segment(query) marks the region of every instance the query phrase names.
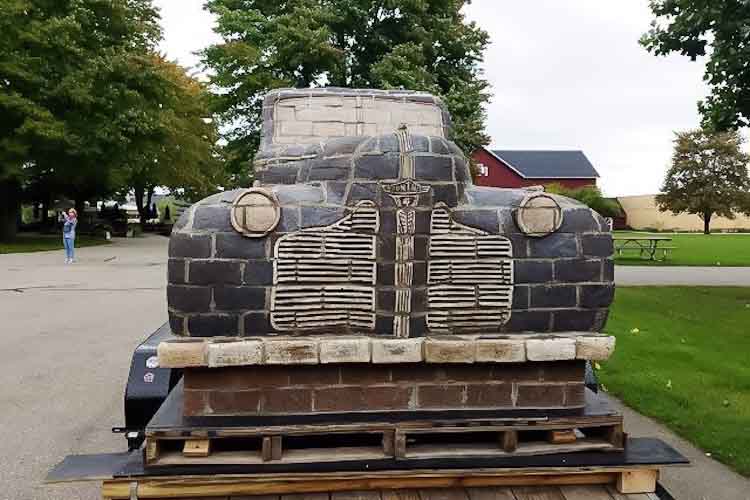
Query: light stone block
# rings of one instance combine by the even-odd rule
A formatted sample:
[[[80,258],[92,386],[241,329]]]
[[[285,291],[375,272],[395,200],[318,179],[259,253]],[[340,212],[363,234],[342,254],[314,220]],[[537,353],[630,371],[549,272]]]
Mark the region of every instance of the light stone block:
[[[210,343],[208,346],[208,367],[241,366],[263,364],[263,348],[264,342],[257,340],[243,340],[244,341]]]
[[[324,122],[320,123],[314,123],[313,130],[313,134],[317,137],[321,137],[325,138],[332,137],[341,137],[345,135],[346,128],[344,122]]]
[[[391,118],[392,122],[397,123],[405,123],[411,125],[422,123],[421,116],[419,110],[411,109],[394,109],[391,114]]]
[[[608,359],[614,351],[615,345],[615,337],[603,335],[593,335],[589,336],[581,336],[576,339],[576,357],[580,359],[596,361],[602,361]]]
[[[409,131],[414,134],[431,136],[435,136],[442,137],[443,135],[442,128],[434,126],[428,125],[417,125],[409,127]]]
[[[473,363],[475,359],[475,342],[472,340],[461,340],[445,339],[427,338],[424,343],[424,357],[426,362],[431,363]]]
[[[329,339],[320,339],[320,363],[369,363],[371,358],[370,351],[370,342],[369,338],[333,338]]]
[[[374,123],[380,126],[393,126],[392,118],[390,110],[379,110],[375,109],[373,110],[367,110],[365,114],[365,121],[369,123]]]
[[[277,121],[278,127],[279,135],[286,136],[311,136],[313,133],[313,122],[309,121]]]
[[[323,97],[315,96],[310,98],[310,102],[314,105],[329,107],[340,107],[344,105],[344,97],[335,96],[331,95],[332,96],[321,96]]]
[[[296,97],[292,98],[286,98],[276,104],[277,108],[288,107],[298,109],[303,108],[308,106],[310,101],[309,97]]]
[[[362,126],[362,135],[367,136],[373,136],[377,135],[378,129],[377,130],[377,125],[375,123],[367,122],[369,123],[364,123]]]
[[[279,144],[302,144],[306,143],[310,141],[312,136],[299,136],[292,135],[288,136],[279,136],[274,139],[275,142]]]
[[[359,133],[359,128],[358,124],[354,123],[346,123],[345,126],[345,136],[350,137],[358,136],[362,134]]]
[[[526,361],[526,348],[524,339],[480,339],[476,341],[476,362],[522,362]]]
[[[419,120],[421,124],[433,126],[438,125],[442,125],[442,113],[440,109],[436,106],[432,105],[421,105],[419,113]]]
[[[424,338],[415,338],[411,339],[372,339],[372,362],[385,364],[392,363],[412,363],[421,362],[423,358],[423,350]]]
[[[275,120],[292,122],[296,120],[295,111],[294,107],[282,106],[278,106],[274,113],[274,118]]]
[[[206,366],[206,343],[202,340],[192,340],[184,341],[176,340],[178,341],[162,342],[157,346],[157,354],[160,368],[172,368],[195,367]]]
[[[318,341],[313,339],[307,340],[288,340],[274,339],[265,341],[265,354],[264,359],[266,364],[272,365],[277,364],[317,364],[319,360],[318,351]]]
[[[322,118],[328,121],[355,122],[357,121],[357,109],[353,107],[340,107],[342,108],[328,109],[325,115],[320,115],[314,120],[319,120]]]
[[[571,360],[576,358],[576,340],[573,338],[560,338],[548,337],[550,338],[530,339],[526,340],[526,356],[529,361],[548,361]]]

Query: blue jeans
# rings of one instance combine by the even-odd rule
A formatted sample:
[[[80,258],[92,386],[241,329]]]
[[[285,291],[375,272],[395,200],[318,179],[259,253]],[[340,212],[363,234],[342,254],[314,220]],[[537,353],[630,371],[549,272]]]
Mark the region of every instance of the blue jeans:
[[[64,237],[63,239],[66,257],[66,259],[70,260],[74,260],[74,241],[76,241],[72,238],[66,238]]]

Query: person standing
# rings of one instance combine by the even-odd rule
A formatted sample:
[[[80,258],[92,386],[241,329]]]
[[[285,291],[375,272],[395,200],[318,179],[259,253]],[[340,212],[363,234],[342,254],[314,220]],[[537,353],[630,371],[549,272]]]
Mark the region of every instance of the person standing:
[[[66,256],[66,264],[75,262],[74,255],[75,231],[77,223],[77,212],[73,207],[67,213],[63,213],[64,218],[63,233],[63,240]]]

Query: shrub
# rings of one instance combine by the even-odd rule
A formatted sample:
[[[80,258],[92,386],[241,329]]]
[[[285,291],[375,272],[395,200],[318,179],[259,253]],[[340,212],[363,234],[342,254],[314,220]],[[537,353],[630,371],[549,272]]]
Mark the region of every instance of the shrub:
[[[587,186],[579,188],[569,188],[557,183],[546,185],[546,191],[550,193],[563,195],[581,202],[590,207],[604,217],[618,217],[623,215],[622,210],[619,204],[616,200],[603,197],[601,192],[597,186]]]

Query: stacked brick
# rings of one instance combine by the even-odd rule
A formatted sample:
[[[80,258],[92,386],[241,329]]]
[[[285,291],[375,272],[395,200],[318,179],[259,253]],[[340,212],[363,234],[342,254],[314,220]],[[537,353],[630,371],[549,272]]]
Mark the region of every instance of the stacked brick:
[[[493,364],[455,365],[386,365],[374,366],[366,364],[341,366],[337,365],[299,366],[291,370],[284,366],[245,368],[194,369],[187,372],[185,379],[185,414],[191,416],[267,415],[294,414],[436,410],[492,410],[581,408],[584,404],[584,364],[581,360],[558,363],[498,365]]]

